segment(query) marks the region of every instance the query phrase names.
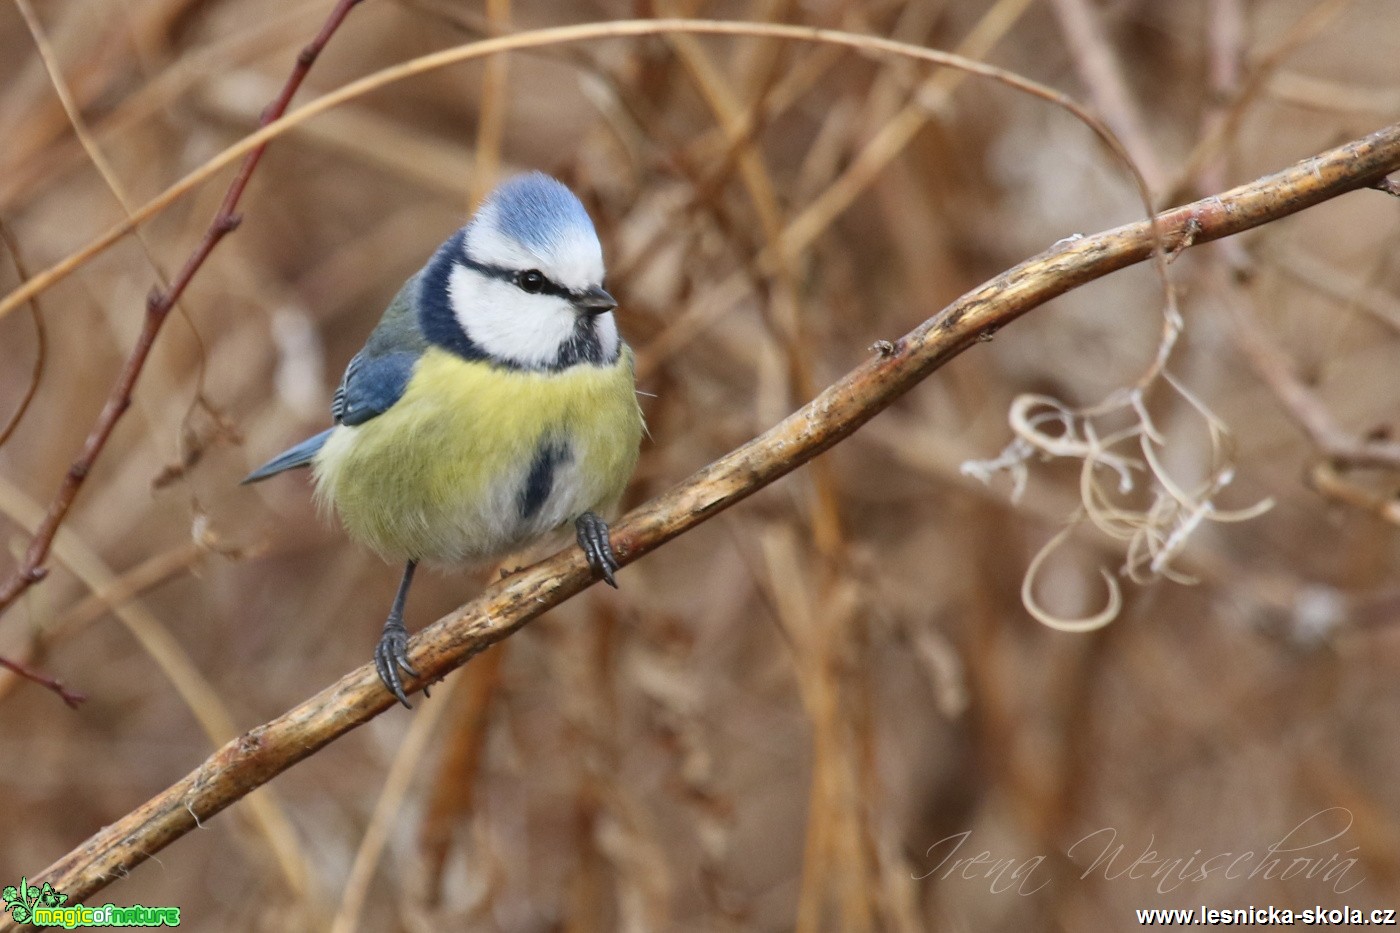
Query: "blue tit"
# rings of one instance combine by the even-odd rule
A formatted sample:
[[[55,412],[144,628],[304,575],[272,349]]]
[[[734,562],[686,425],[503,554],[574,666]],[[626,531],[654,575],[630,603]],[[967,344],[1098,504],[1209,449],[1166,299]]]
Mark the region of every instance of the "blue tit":
[[[566,186],[537,172],[505,182],[400,290],[359,353],[350,362],[330,407],[335,426],[294,446],[250,474],[243,483],[256,482],[288,469],[311,466],[317,503],[336,512],[349,535],[386,558],[405,561],[403,576],[375,653],[376,670],[388,690],[407,707],[400,670],[417,677],[407,655],[403,607],[419,561],[480,564],[494,561],[571,524],[595,576],[615,586],[616,561],[603,515],[615,507],[635,467],[644,423],[635,392],[633,351],[621,340],[613,313],[617,301],[603,288],[604,266],[600,242],[584,206]]]

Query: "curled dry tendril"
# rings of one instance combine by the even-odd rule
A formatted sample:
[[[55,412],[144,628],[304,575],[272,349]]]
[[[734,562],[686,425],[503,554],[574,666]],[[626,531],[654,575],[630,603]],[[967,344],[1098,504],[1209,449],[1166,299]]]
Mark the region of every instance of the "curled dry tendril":
[[[1080,505],[1068,524],[1042,547],[1027,568],[1020,595],[1028,613],[1053,630],[1084,633],[1104,626],[1119,616],[1123,602],[1120,585],[1107,568],[1099,568],[1110,590],[1103,609],[1085,618],[1065,618],[1045,610],[1034,598],[1035,583],[1044,560],[1065,541],[1077,525],[1087,522],[1114,541],[1123,542],[1124,561],[1118,572],[1140,586],[1162,578],[1186,585],[1197,581],[1175,565],[1191,536],[1208,522],[1237,522],[1256,518],[1273,506],[1270,498],[1242,510],[1222,510],[1215,502],[1236,476],[1234,440],[1225,423],[1166,369],[1170,352],[1182,330],[1182,318],[1169,301],[1159,350],[1150,367],[1133,386],[1119,391],[1092,408],[1074,408],[1049,395],[1023,394],[1011,403],[1008,418],[1014,437],[996,458],[963,463],[962,472],[988,483],[998,472],[1011,474],[1013,502],[1020,499],[1027,485],[1030,462],[1061,458],[1080,459]],[[1203,479],[1191,486],[1178,482],[1163,465],[1161,454],[1168,442],[1148,411],[1148,393],[1164,383],[1205,426],[1209,439],[1209,455]],[[1105,425],[1121,425],[1126,417],[1128,426],[1105,431]]]

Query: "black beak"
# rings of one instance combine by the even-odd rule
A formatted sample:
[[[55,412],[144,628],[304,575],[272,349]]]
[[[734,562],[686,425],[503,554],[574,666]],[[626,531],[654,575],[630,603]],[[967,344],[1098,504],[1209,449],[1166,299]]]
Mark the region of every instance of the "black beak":
[[[588,289],[574,299],[575,306],[580,310],[590,315],[596,315],[612,311],[617,307],[617,302],[610,293],[599,286],[595,286]]]

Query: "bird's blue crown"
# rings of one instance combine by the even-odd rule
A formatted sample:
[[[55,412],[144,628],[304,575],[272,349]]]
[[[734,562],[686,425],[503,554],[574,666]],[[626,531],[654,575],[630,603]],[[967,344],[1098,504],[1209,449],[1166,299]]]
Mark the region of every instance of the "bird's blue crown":
[[[549,251],[567,238],[576,237],[582,232],[596,238],[596,232],[587,211],[577,197],[561,182],[540,172],[534,172],[512,179],[500,185],[489,197],[482,209],[492,208],[496,227],[503,233],[532,250]]]

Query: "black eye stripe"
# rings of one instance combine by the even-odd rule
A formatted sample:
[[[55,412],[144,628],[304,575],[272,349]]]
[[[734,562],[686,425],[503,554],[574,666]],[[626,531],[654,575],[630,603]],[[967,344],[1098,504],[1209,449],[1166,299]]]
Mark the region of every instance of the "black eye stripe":
[[[464,256],[461,260],[463,265],[485,276],[520,287],[518,280],[519,272],[502,267],[478,262],[469,256]],[[541,274],[542,282],[540,287],[529,293],[550,295],[572,301],[579,297],[573,292],[559,285]]]
[[[610,352],[605,353],[594,318],[589,315],[580,315],[573,335],[562,343],[555,359],[537,363],[524,363],[503,357],[493,357],[474,341],[464,329],[451,300],[451,278],[458,265],[465,265],[486,276],[513,282],[513,276],[505,270],[498,270],[464,259],[464,230],[460,230],[440,247],[423,271],[416,290],[417,316],[423,336],[430,345],[439,347],[465,360],[511,371],[558,372],[578,365],[611,366],[619,360],[624,344],[620,341],[613,342]]]

